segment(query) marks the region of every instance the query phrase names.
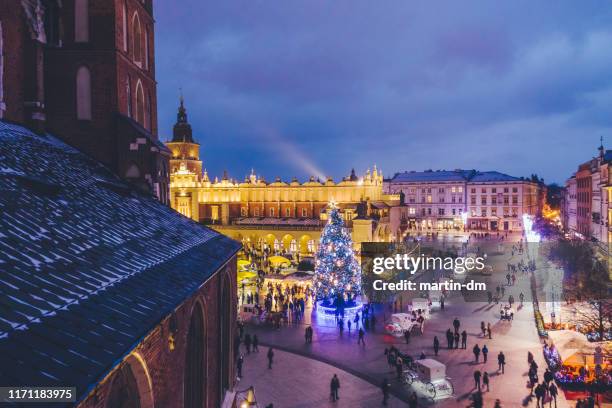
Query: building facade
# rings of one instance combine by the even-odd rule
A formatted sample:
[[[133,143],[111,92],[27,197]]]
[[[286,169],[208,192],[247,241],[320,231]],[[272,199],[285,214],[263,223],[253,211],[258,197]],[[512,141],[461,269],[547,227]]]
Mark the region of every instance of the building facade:
[[[154,56],[154,22],[152,12],[152,0],[7,0],[0,3],[0,118],[26,126],[39,132],[49,131],[60,136],[65,142],[100,162],[141,190],[155,195],[161,202],[168,203],[168,168],[169,150],[157,139],[156,90]]]
[[[203,167],[199,152],[200,145],[194,140],[184,104],[181,99],[171,141],[165,143],[172,153],[170,161],[170,200],[172,208],[189,218],[208,225],[248,245],[302,253],[314,252],[327,216],[327,209],[330,202],[334,202],[340,209],[356,244],[363,241],[388,240],[390,235],[388,224],[390,207],[399,203],[399,196],[383,194],[383,174],[376,167],[359,178],[354,171],[337,183],[330,178],[324,181],[311,177],[307,182],[300,182],[294,177],[289,183],[277,178],[272,182],[268,182],[253,172],[242,181],[230,179],[226,172],[221,179],[211,179]]]
[[[566,232],[573,237],[590,241],[595,245],[597,256],[608,263],[611,280],[612,278],[612,265],[609,261],[611,253],[612,237],[612,210],[611,206],[612,200],[612,178],[611,174],[612,158],[612,150],[605,150],[602,142],[597,156],[579,165],[576,172],[567,180],[563,200],[564,215],[563,220],[563,226]]]
[[[385,181],[385,193],[402,195],[402,205],[391,210],[392,231],[438,231],[442,230],[473,231],[506,231],[511,232],[522,231],[522,214],[536,216],[540,214],[543,206],[543,186],[538,182],[510,176],[495,171],[483,172],[472,170],[462,170],[442,171],[406,172],[397,174],[392,178]]]

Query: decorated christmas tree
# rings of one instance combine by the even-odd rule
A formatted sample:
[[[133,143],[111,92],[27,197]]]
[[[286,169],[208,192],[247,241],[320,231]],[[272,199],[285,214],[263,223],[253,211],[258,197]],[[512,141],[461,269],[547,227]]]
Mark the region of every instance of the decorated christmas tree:
[[[329,219],[321,235],[315,263],[314,286],[318,299],[329,305],[333,305],[337,307],[343,307],[354,303],[355,298],[361,291],[361,269],[354,253],[352,240],[350,234],[345,227],[343,220],[336,206],[330,203]]]

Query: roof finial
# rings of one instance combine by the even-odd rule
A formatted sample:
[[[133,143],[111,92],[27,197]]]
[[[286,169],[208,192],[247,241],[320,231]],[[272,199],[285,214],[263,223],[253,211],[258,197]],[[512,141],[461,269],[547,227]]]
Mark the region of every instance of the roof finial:
[[[180,99],[180,106],[182,107],[184,102],[183,91],[182,92],[182,87],[179,87]]]

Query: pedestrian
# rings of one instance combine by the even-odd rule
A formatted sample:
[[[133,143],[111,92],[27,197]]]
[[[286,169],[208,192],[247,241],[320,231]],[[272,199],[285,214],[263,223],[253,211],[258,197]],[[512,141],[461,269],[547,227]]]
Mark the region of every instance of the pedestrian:
[[[483,358],[483,362],[486,363],[487,361],[488,351],[489,351],[486,345],[487,344],[485,344],[482,349]]]
[[[461,334],[461,347],[462,349],[466,349],[467,347],[467,332],[464,330]]]
[[[544,383],[545,381],[547,388],[549,384],[553,379],[553,375],[551,371],[547,368],[546,369],[543,376],[544,378]]]
[[[485,322],[483,321],[481,321],[481,329],[482,337],[485,337],[486,335],[486,329]]]
[[[502,408],[500,399],[496,399],[495,402],[494,408]]]
[[[383,400],[382,404],[386,406],[388,401],[390,384],[387,379],[386,377],[382,380],[381,388],[383,395]]]
[[[482,383],[483,381],[483,386],[486,386],[488,392],[490,391],[489,382],[489,376],[488,372],[485,371],[483,376]]]
[[[409,330],[405,330],[404,332],[404,336],[406,344],[409,344],[410,340],[410,332]]]
[[[402,377],[403,369],[403,358],[402,360],[401,356],[398,356],[396,360],[396,366],[397,378],[399,381]]]
[[[250,354],[251,350],[251,337],[249,333],[246,333],[244,336],[244,342],[247,354]]]
[[[258,337],[256,334],[254,336],[253,334],[252,347],[253,352],[259,352],[258,347]]]
[[[337,401],[339,398],[338,391],[340,387],[340,383],[338,378],[336,374],[334,374],[331,380],[330,386],[331,394],[331,398],[333,402]]]
[[[270,347],[267,354],[268,362],[268,368],[271,369],[272,367],[274,354],[273,349],[274,348]]]
[[[450,328],[449,328],[446,333],[448,347],[446,348],[451,349],[453,348],[453,334]]]
[[[409,408],[417,408],[418,406],[418,397],[416,393],[417,392],[413,392],[409,398],[408,403]]]
[[[478,391],[481,391],[481,373],[479,370],[475,370],[474,373],[475,389],[476,387]]]
[[[362,328],[359,328],[358,337],[358,344],[361,343],[362,343],[365,348],[365,344],[364,335],[365,333]]]
[[[455,332],[454,335],[455,350],[459,348],[459,342],[460,336],[458,332]]]
[[[549,391],[551,398],[549,407],[552,408],[552,403],[554,399],[555,407],[556,408],[557,408],[557,398],[558,390],[553,381],[549,387]]]
[[[473,348],[473,353],[475,357],[475,363],[477,363],[479,362],[479,358],[481,350],[477,343]]]
[[[491,325],[489,321],[487,324],[488,339],[492,339],[492,334]]]
[[[444,310],[445,308],[445,301],[444,296],[441,296],[440,302],[441,308],[441,310]]]
[[[242,377],[242,370],[244,359],[242,354],[241,354],[238,359],[237,364],[237,377],[240,378]]]
[[[434,336],[433,346],[434,350],[435,357],[436,356],[438,355],[439,347],[439,341],[437,337],[438,336]]]
[[[498,371],[501,371],[503,375],[504,374],[505,366],[505,356],[503,352],[501,350],[500,353],[498,355]]]
[[[350,334],[351,331],[351,321],[352,320],[348,319],[347,323],[347,327]]]
[[[535,388],[536,404],[536,408],[540,408],[540,401],[541,403],[541,407],[543,408],[544,404],[544,385],[542,384],[538,384]]]
[[[455,333],[459,333],[460,323],[459,319],[456,316],[455,319],[453,321],[453,325]]]
[[[359,323],[360,319],[359,317],[359,313],[356,313],[354,319],[355,327],[356,329],[359,328]]]

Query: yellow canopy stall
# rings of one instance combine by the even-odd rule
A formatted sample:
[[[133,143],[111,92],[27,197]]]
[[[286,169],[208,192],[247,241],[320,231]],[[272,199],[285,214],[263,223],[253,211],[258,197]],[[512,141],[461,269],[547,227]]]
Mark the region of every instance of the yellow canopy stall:
[[[273,256],[269,258],[269,262],[274,266],[288,266],[292,263],[291,262],[290,260],[284,257],[280,256]]]

